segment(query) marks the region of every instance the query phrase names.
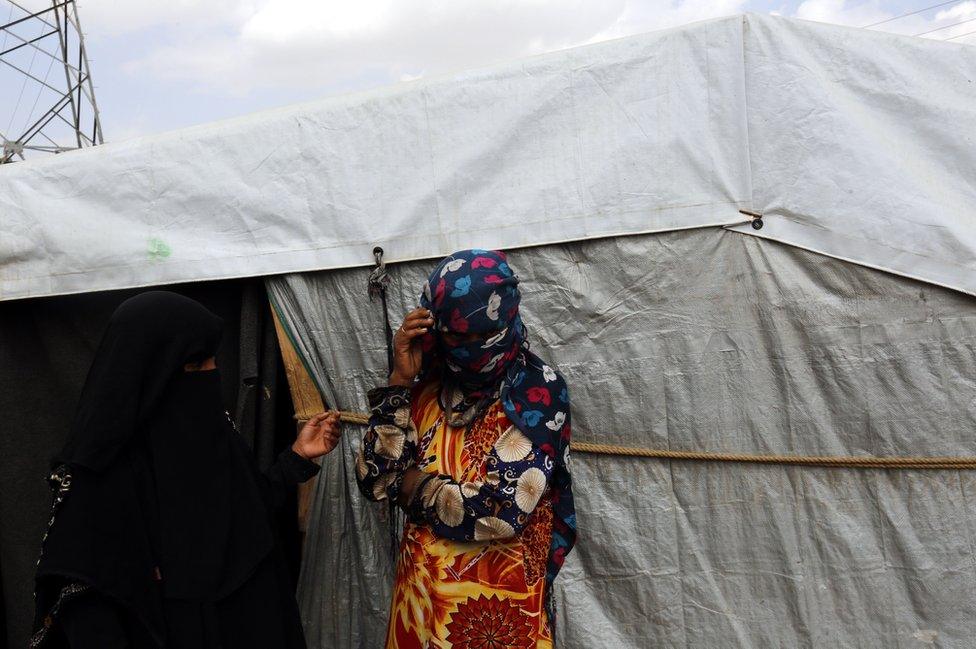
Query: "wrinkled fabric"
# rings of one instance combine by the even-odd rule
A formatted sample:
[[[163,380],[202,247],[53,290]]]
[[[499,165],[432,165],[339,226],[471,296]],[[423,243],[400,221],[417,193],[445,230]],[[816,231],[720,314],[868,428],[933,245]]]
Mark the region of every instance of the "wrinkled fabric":
[[[222,406],[219,370],[186,372],[183,364],[214,356],[220,339],[221,321],[199,303],[171,292],[149,291],[128,299],[115,311],[92,364],[67,444],[55,457],[56,470],[51,479],[57,495],[37,570],[36,622],[31,647],[64,647],[58,617],[64,605],[72,607],[63,595],[85,588],[79,598],[98,597],[113,603],[124,617],[123,629],[133,647],[203,647],[236,638],[235,647],[304,647],[288,577],[272,528],[273,494]],[[235,618],[232,635],[217,627],[219,617]],[[252,605],[259,599],[264,610],[258,614]]]
[[[512,426],[498,400],[470,426],[454,427],[445,421],[446,414],[439,404],[439,386],[431,383],[417,393],[406,414],[408,431],[425,431],[417,441],[416,465],[428,478],[418,483],[401,542],[386,644],[387,649],[432,646],[454,649],[494,645],[508,649],[551,649],[551,620],[545,608],[548,591],[547,570],[552,533],[553,511],[547,485],[554,462]],[[371,445],[366,438],[362,449],[368,454]],[[394,409],[392,420],[403,422]]]
[[[976,303],[968,296],[734,232],[707,229],[515,250],[508,254],[522,281],[522,312],[536,352],[556,360],[573,392],[573,440],[663,449],[822,455],[972,455],[976,442]],[[571,460],[581,536],[555,584],[558,647],[695,648],[841,647],[916,649],[921,646],[969,647],[976,611],[974,555],[976,473],[949,471],[881,471],[664,461],[578,453]],[[385,515],[359,497],[354,474],[356,435],[351,429],[317,484],[299,592],[303,618],[312,649],[382,646],[392,580]],[[366,298],[362,269],[273,278],[268,287],[315,378],[340,408],[366,412],[368,390],[386,380],[381,305]],[[428,262],[391,265],[390,312],[404,313],[416,306],[416,291],[431,270]]]

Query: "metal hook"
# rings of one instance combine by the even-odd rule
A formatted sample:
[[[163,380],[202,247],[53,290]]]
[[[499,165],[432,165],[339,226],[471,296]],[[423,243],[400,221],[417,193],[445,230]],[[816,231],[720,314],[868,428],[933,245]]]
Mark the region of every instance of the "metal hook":
[[[375,267],[368,277],[368,291],[371,299],[383,293],[390,282],[390,278],[385,266],[383,247],[375,246],[373,252]]]

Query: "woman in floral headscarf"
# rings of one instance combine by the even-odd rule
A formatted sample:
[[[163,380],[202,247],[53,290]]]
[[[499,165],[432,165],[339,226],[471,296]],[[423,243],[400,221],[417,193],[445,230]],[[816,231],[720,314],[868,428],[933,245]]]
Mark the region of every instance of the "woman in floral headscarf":
[[[407,315],[395,338],[395,367],[387,386],[370,391],[371,418],[357,463],[359,486],[368,499],[398,503],[408,517],[400,549],[386,648],[552,648],[552,582],[575,541],[575,516],[569,471],[570,405],[564,378],[530,351],[519,311],[519,281],[503,252],[467,249],[442,260],[424,286],[420,307]]]

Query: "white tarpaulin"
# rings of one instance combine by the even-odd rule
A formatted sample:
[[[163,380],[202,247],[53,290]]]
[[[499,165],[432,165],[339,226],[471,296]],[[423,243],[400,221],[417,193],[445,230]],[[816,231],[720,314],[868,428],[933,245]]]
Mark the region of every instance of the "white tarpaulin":
[[[475,245],[507,248],[608,236],[741,222],[740,207],[768,213],[764,236],[976,294],[976,191],[972,171],[976,166],[976,48],[750,14],[550,54],[496,67],[314,103],[0,168],[0,299],[370,264],[373,245],[383,245],[390,260],[437,257],[456,249]]]
[[[810,23],[748,16],[745,25],[745,67],[752,199],[755,209],[766,214],[766,227],[757,234],[829,255],[976,294],[976,47]]]

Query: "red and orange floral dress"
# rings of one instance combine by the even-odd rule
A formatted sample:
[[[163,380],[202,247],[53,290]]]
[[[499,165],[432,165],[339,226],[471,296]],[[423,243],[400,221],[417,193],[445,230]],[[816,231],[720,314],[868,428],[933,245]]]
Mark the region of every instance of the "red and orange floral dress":
[[[413,390],[395,387],[381,388],[370,393],[372,416],[356,465],[361,490],[372,500],[396,500],[403,470],[413,464],[429,475],[422,480],[409,511],[399,555],[386,644],[387,649],[547,649],[552,647],[552,635],[546,609],[546,573],[552,539],[553,512],[548,482],[554,466],[551,457],[539,449],[511,423],[497,400],[468,425],[459,425],[453,411],[445,414],[439,385],[431,384]]]

